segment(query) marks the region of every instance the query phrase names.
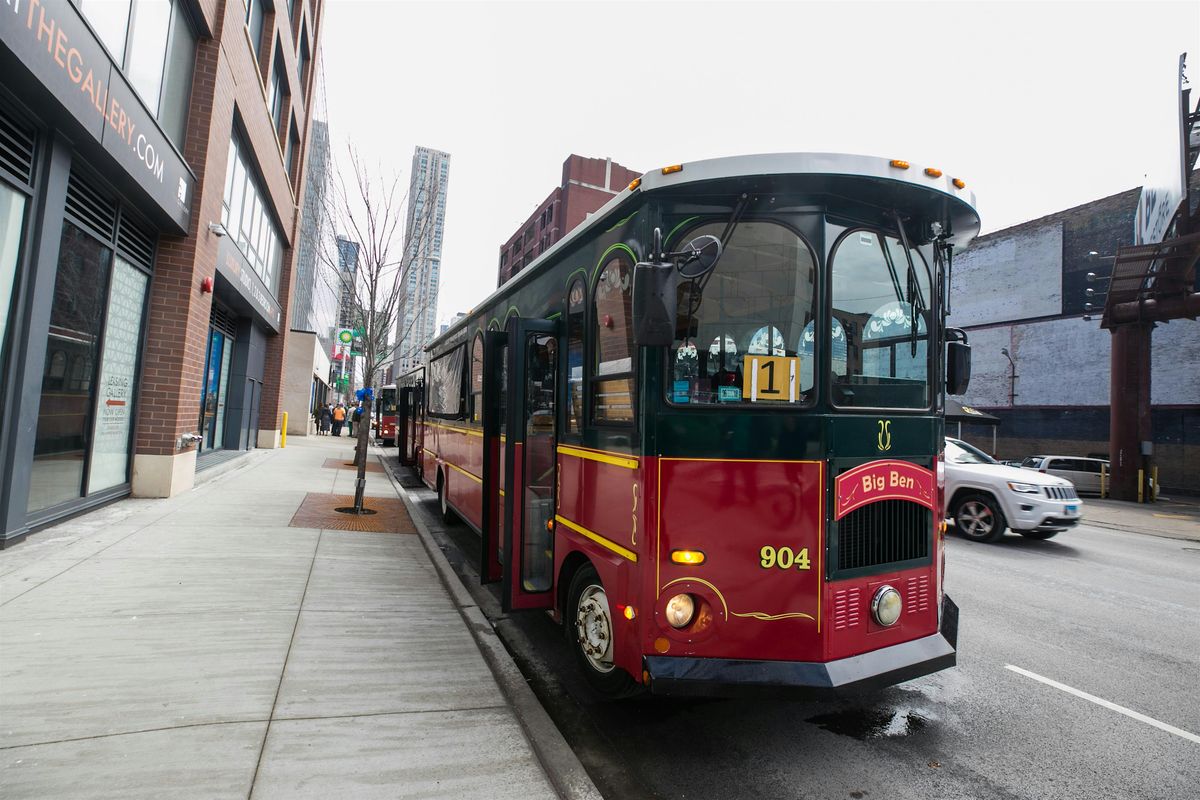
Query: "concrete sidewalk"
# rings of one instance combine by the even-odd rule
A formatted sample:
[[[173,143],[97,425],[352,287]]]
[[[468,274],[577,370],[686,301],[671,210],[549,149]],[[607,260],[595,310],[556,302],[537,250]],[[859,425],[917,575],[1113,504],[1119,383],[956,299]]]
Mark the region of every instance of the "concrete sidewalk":
[[[103,797],[540,798],[560,796],[561,785],[510,698],[501,688],[464,613],[417,533],[367,533],[289,526],[307,495],[353,494],[354,472],[325,466],[326,459],[350,460],[351,440],[312,437],[290,441],[286,449],[252,454],[242,465],[170,500],[128,500],[41,532],[0,555],[0,795],[6,798]],[[386,472],[368,474],[367,495],[394,500],[398,496]],[[598,796],[585,780],[576,796]]]
[[[1084,497],[1083,502],[1083,524],[1168,538],[1200,541],[1200,500],[1189,498],[1160,498],[1156,503],[1142,504],[1090,497]]]

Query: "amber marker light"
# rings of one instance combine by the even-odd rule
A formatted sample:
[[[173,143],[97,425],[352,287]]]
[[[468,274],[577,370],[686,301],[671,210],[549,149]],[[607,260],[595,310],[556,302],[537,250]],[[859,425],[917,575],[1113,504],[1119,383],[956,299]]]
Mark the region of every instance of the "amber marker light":
[[[965,188],[965,182],[958,178],[952,179],[952,183],[956,188],[961,189]]]
[[[641,182],[641,178],[636,178],[629,183],[627,188],[631,191],[636,190],[640,186]]]
[[[700,565],[704,563],[706,559],[705,555],[702,551],[682,550],[672,550],[670,556],[673,563],[684,565]]]
[[[935,178],[942,177],[942,171],[935,168],[925,168],[924,173],[928,176]]]
[[[666,166],[661,169],[662,174],[666,175],[679,172],[683,169],[683,164],[677,164],[675,165]]]
[[[637,613],[635,608],[632,606],[625,606],[623,611],[623,615],[626,619],[631,621],[636,618]]]
[[[894,159],[889,162],[891,167],[901,169],[909,169],[910,165],[908,161]]]

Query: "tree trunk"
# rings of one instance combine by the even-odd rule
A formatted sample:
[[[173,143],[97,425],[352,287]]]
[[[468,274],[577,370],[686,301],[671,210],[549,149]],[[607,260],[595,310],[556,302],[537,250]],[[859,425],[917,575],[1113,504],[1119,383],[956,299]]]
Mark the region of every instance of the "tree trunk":
[[[371,416],[367,409],[373,403],[364,399],[361,403],[364,411],[359,418],[358,438],[356,444],[355,464],[357,465],[357,474],[354,504],[355,513],[362,513],[365,489],[367,458],[367,451],[369,443]],[[364,389],[369,390],[370,378]],[[364,390],[364,395],[369,396],[368,392]]]

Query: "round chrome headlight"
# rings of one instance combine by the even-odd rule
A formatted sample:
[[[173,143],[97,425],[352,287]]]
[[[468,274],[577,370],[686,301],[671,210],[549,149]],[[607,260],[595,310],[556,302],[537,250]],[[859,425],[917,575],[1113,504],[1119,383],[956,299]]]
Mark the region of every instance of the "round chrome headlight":
[[[693,598],[687,594],[677,594],[669,599],[665,608],[665,612],[668,623],[676,629],[686,627],[692,620],[695,612],[695,604]]]
[[[877,590],[872,600],[871,607],[872,616],[879,625],[886,627],[892,626],[899,620],[903,605],[900,593],[889,585],[884,585]]]

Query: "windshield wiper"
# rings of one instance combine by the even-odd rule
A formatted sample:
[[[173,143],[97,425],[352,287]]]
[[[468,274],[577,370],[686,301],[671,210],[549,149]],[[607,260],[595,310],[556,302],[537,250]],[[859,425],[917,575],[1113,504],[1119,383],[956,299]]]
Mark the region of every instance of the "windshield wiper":
[[[917,353],[918,333],[918,322],[925,309],[923,298],[921,294],[913,259],[911,249],[903,223],[898,212],[893,210],[893,214],[898,228],[900,240],[905,253],[908,267],[907,276],[907,290],[906,300],[910,306],[910,318],[911,330],[910,335],[911,357],[915,358]]]

